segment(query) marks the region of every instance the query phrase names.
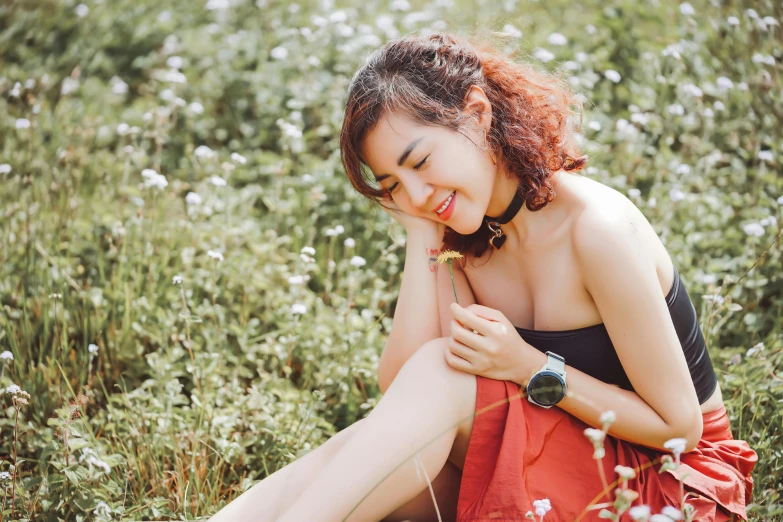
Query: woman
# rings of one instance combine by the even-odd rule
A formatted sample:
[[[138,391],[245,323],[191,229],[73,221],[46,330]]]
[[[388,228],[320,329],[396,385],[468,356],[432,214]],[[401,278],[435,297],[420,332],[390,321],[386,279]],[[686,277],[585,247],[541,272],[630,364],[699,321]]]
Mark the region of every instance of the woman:
[[[617,479],[616,464],[637,469],[628,486],[640,495],[632,504],[650,506],[655,514],[666,506],[680,507],[684,492],[697,520],[745,519],[757,455],[745,442],[732,439],[721,395],[691,301],[667,252],[647,220],[625,196],[576,173],[588,160],[578,153],[572,107],[580,104],[562,81],[515,63],[489,48],[479,49],[460,38],[442,33],[396,39],[375,52],[351,81],[341,140],[342,160],[355,189],[380,203],[407,231],[405,270],[393,325],[377,371],[383,397],[371,414],[302,458],[260,482],[221,511],[213,520],[326,521],[522,521],[548,497],[551,507],[547,520],[598,520],[597,510],[585,510],[589,504],[609,502],[603,483]],[[453,287],[448,270],[438,269],[433,257],[444,249],[459,251],[465,259],[455,266]],[[593,444],[583,434],[587,427],[608,429],[603,458],[595,461]],[[682,462],[679,469],[659,474],[660,458],[674,448]]]

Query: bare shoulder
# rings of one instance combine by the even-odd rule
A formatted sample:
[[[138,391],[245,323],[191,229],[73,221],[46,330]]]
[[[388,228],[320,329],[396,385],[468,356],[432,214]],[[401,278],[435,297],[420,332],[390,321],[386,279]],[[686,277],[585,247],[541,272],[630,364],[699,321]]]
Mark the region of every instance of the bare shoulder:
[[[572,243],[578,248],[604,248],[616,243],[625,243],[630,242],[642,245],[652,242],[660,243],[654,230],[647,219],[631,200],[617,190],[594,180],[580,176],[580,179],[572,179],[568,189],[570,197],[577,198],[579,211],[573,221],[571,232]]]
[[[578,215],[574,218],[570,238],[575,254],[583,260],[591,259],[593,263],[612,257],[619,257],[643,265],[654,266],[662,281],[662,286],[666,287],[667,273],[671,271],[665,267],[671,263],[668,253],[651,224],[644,215],[629,198],[615,189],[588,178],[582,177],[578,180],[571,180],[568,191],[571,197],[577,197],[580,203]]]

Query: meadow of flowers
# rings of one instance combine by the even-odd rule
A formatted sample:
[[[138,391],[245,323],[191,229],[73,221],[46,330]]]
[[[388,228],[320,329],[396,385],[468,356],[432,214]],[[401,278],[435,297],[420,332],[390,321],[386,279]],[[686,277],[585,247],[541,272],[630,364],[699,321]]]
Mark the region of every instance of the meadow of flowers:
[[[258,481],[325,442],[333,434],[368,415],[380,397],[375,371],[392,321],[405,253],[405,230],[350,189],[339,161],[338,136],[349,79],[367,54],[390,38],[415,31],[497,31],[503,48],[547,71],[562,71],[584,100],[583,144],[591,159],[583,173],[628,195],[657,229],[689,289],[714,361],[736,438],[745,438],[758,453],[751,520],[780,520],[783,516],[783,202],[783,37],[783,4],[770,1],[501,0],[357,1],[210,0],[198,3],[141,0],[5,2],[0,45],[0,371],[0,492],[2,520],[187,520],[207,517]],[[544,518],[551,506],[543,498],[530,515]]]

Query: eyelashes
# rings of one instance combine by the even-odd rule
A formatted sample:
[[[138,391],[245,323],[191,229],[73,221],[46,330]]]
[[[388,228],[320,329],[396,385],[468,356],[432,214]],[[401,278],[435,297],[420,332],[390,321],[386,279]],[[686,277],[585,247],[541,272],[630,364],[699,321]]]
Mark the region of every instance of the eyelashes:
[[[426,162],[430,155],[426,155],[424,159],[413,167],[414,170],[419,170]],[[388,194],[391,195],[397,187],[399,184],[399,182],[395,182],[394,184],[390,186],[387,190]]]

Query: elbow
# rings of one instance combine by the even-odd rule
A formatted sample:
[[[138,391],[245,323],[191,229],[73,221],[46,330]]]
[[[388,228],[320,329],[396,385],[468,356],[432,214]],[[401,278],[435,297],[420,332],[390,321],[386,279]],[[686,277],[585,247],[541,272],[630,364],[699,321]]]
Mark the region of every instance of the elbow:
[[[699,414],[683,420],[672,427],[672,438],[680,438],[685,440],[683,453],[687,453],[693,451],[698,445],[702,437],[703,431],[703,418],[699,410]],[[671,449],[664,446],[665,451]]]

